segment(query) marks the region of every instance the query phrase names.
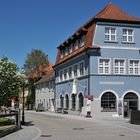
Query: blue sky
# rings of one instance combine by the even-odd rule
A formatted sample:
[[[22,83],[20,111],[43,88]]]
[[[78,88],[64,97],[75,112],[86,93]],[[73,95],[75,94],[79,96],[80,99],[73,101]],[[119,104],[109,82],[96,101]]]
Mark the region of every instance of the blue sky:
[[[140,18],[140,11],[139,13],[140,5],[140,0],[0,0],[0,57],[6,56],[12,61],[16,62],[21,69],[25,61],[27,54],[31,52],[32,48],[33,49],[39,48],[48,55],[51,62],[55,63],[56,56],[57,50],[57,46],[65,40],[74,33],[77,29],[91,18],[107,5],[111,2],[116,5],[124,11],[132,15]]]

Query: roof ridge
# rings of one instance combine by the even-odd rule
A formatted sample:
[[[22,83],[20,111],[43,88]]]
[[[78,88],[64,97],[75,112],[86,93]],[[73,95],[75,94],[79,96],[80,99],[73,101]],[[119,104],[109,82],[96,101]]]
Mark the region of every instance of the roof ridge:
[[[100,18],[101,14],[105,13],[108,9],[108,7],[109,9],[111,5],[114,5],[110,2],[107,6],[104,7],[106,8],[104,8],[93,17],[94,20],[98,15]]]

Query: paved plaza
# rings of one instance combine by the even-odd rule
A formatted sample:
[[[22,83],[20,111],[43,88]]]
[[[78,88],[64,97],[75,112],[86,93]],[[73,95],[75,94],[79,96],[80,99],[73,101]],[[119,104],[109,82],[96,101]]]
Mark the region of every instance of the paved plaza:
[[[31,123],[27,126],[23,127],[23,129],[15,133],[5,137],[1,139],[4,140],[54,140],[113,140],[139,140],[140,138],[140,125],[133,125],[128,122],[128,120],[110,119],[106,119],[102,120],[87,118],[79,116],[57,114],[55,114],[44,112],[39,112],[29,111],[31,112],[26,112],[26,121]]]

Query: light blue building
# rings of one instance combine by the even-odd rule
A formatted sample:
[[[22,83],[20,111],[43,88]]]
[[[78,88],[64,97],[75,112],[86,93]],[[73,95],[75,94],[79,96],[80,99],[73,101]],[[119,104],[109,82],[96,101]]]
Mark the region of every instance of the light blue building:
[[[63,108],[71,114],[81,114],[86,115],[87,109],[88,108],[90,103],[89,100],[91,100],[91,113],[93,117],[108,117],[117,116],[128,117],[130,109],[136,110],[140,110],[140,19],[129,15],[124,12],[111,3],[107,6],[95,16],[85,24],[81,27],[69,38],[62,44],[58,48],[58,52],[55,66],[54,66],[56,74],[55,84],[56,92],[56,108]]]

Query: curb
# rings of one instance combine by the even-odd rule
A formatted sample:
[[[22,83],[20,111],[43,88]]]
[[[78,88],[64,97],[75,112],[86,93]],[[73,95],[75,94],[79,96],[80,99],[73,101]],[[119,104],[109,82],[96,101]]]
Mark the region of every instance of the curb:
[[[17,126],[13,126],[13,127],[8,128],[0,131],[0,138],[1,138],[15,132],[21,129]]]
[[[36,127],[34,127],[38,132],[38,134],[33,138],[30,140],[35,140],[39,138],[40,137],[42,133],[40,129]]]

